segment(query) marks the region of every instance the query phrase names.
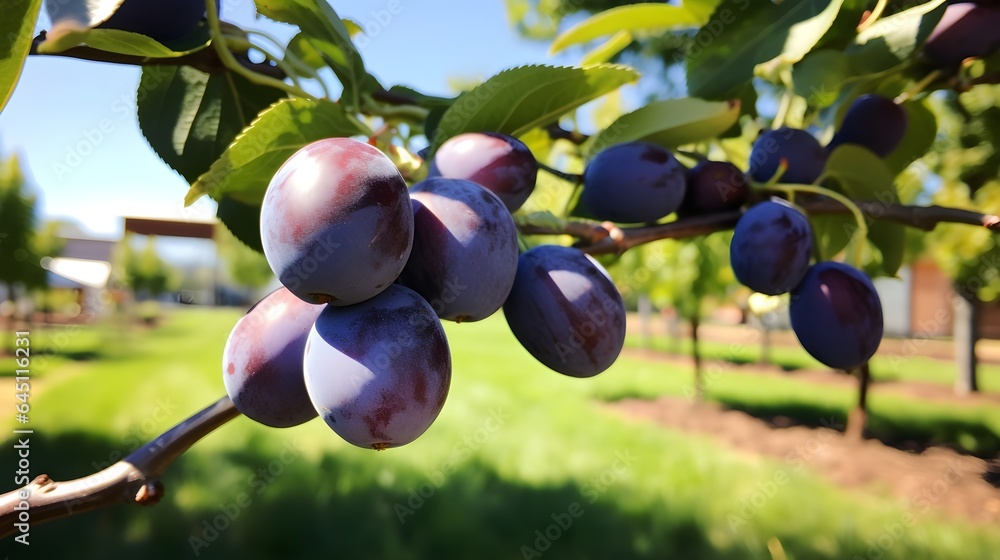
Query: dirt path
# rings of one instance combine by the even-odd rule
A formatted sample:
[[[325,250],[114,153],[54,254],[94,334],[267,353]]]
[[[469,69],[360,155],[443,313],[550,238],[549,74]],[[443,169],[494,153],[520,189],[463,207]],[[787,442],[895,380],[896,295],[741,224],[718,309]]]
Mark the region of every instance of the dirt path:
[[[871,440],[853,441],[834,429],[826,428],[813,429],[801,427],[775,428],[742,412],[726,410],[716,403],[694,403],[682,398],[664,397],[654,401],[629,399],[606,405],[610,410],[637,421],[651,421],[681,432],[707,435],[740,452],[755,456],[767,456],[787,463],[790,470],[804,466],[820,473],[842,487],[882,496],[894,496],[908,505],[915,514],[939,512],[951,516],[963,517],[977,523],[1000,523],[1000,490],[985,481],[982,476],[989,466],[984,461],[948,450],[933,448],[919,454],[901,451]]]

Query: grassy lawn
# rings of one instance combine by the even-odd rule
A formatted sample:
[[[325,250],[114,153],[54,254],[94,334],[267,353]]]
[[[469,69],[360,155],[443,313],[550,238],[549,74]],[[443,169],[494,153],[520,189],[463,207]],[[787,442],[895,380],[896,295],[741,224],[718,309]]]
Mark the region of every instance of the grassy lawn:
[[[30,553],[32,558],[318,558],[555,558],[844,559],[859,558],[905,559],[988,558],[1000,547],[1000,537],[990,528],[946,521],[930,512],[903,526],[907,505],[880,495],[846,491],[807,471],[782,462],[738,455],[705,438],[673,433],[651,425],[627,422],[603,408],[600,401],[630,395],[685,394],[691,375],[663,364],[624,358],[601,376],[588,380],[566,378],[540,367],[514,340],[501,317],[479,323],[447,326],[455,364],[451,393],[442,415],[425,435],[409,446],[377,453],[352,447],[341,441],[319,420],[286,430],[267,428],[240,417],[196,445],[165,475],[166,498],[153,508],[116,507],[32,528]],[[160,329],[78,334],[76,352],[92,343],[99,360],[56,355],[36,374],[40,388],[32,400],[32,473],[46,472],[59,480],[88,474],[222,395],[221,349],[238,311],[190,309],[174,312]],[[844,411],[851,396],[846,392],[808,390],[798,381],[723,374],[710,379],[710,396],[762,407],[809,405]],[[871,405],[879,418],[909,426],[934,425],[948,418],[987,427],[990,433],[1000,433],[999,413],[912,405],[876,395]],[[13,453],[2,453],[4,472],[13,473]],[[8,540],[0,546],[0,553],[24,553]],[[0,427],[11,429],[14,415],[0,416]]]

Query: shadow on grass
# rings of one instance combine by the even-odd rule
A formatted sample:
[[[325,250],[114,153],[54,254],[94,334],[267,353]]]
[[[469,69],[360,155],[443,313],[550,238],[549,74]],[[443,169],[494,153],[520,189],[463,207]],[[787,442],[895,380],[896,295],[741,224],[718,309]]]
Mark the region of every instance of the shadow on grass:
[[[354,559],[493,558],[597,559],[612,558],[693,558],[722,560],[770,557],[764,548],[753,552],[744,546],[721,551],[710,543],[703,520],[693,512],[672,510],[668,505],[622,508],[610,491],[591,504],[582,488],[573,484],[533,486],[504,479],[487,466],[470,459],[449,477],[435,481],[416,471],[377,462],[352,450],[313,459],[280,449],[256,449],[256,443],[239,452],[184,456],[164,478],[166,497],[153,508],[121,505],[33,527],[30,533],[32,558],[142,558],[148,560],[198,558],[280,559],[333,557]],[[32,475],[47,472],[59,481],[88,474],[119,449],[114,442],[78,432],[53,438],[33,437],[31,451]],[[793,535],[782,539],[786,551],[800,558],[834,558],[811,547],[812,535]],[[13,473],[11,454],[5,454],[1,467]],[[0,555],[14,546],[10,538],[0,543]]]
[[[950,418],[931,418],[914,415],[903,420],[880,415],[877,409],[869,412],[868,424],[865,433],[866,437],[877,439],[886,445],[907,451],[921,452],[930,447],[946,447],[959,452],[986,459],[1000,453],[1000,436],[989,427],[980,423]],[[727,408],[743,412],[766,422],[775,428],[802,426],[813,428],[826,427],[843,432],[847,420],[846,411],[842,408],[799,402],[775,403],[749,403],[717,396],[712,398]]]

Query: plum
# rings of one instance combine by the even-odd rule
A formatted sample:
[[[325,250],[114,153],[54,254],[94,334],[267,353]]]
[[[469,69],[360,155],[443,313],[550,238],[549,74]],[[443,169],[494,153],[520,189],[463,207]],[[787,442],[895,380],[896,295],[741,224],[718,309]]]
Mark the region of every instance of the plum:
[[[745,174],[730,162],[705,160],[700,162],[686,173],[687,192],[678,213],[682,215],[694,215],[718,212],[740,208],[749,198],[749,182]]]
[[[956,3],[947,7],[944,14],[929,36],[923,47],[923,56],[938,68],[947,69],[957,68],[966,58],[975,57],[980,58],[988,56],[1000,48],[1000,7],[993,3],[986,5],[971,3]]]
[[[584,174],[584,184],[580,200],[584,208],[597,219],[625,223],[654,222],[676,211],[682,203],[686,188],[684,169],[671,152],[665,148],[647,142],[629,142],[612,146],[601,151],[586,166]]]
[[[879,297],[870,279],[860,270],[840,262],[826,261],[811,266],[798,286],[792,291],[789,310],[792,329],[805,350],[822,363],[832,368],[848,370],[861,366],[872,357],[880,344],[883,333],[883,314]]]
[[[313,405],[332,430],[352,445],[377,450],[400,446],[413,441],[427,430],[442,409],[449,390],[451,377],[451,359],[445,333],[433,309],[418,293],[395,283],[373,298],[354,305],[341,307],[327,306],[317,319],[308,337],[303,361],[306,387]]]
[[[906,135],[908,117],[905,110],[892,100],[876,94],[865,94],[854,100],[845,114],[839,129],[826,147],[828,153],[841,144],[856,144],[869,149],[880,157],[885,157],[897,147]]]
[[[282,287],[259,301],[236,323],[227,340],[223,354],[223,380],[228,394],[238,410],[251,419],[271,427],[288,427],[304,423],[317,415],[308,397],[303,376],[303,356],[307,335],[324,306],[305,303]]]
[[[513,212],[520,208],[535,188],[538,168],[537,162],[528,147],[518,139],[507,135],[490,132],[473,132],[456,135],[444,142],[437,151],[430,166],[428,177],[439,177],[471,180],[497,195],[509,211]]]
[[[279,169],[268,186],[261,208],[261,234],[264,253],[270,266],[281,282],[295,295],[310,303],[327,303],[337,306],[354,304],[373,297],[394,282],[403,268],[411,251],[413,236],[413,210],[405,182],[389,158],[371,145],[348,138],[328,138],[310,143],[293,154]]]
[[[503,307],[505,316],[511,331],[526,350],[545,366],[564,375],[582,378],[597,375],[612,365],[621,351],[625,336],[625,310],[621,296],[605,270],[593,259],[577,249],[552,245],[543,245],[528,250],[520,256],[514,285]]]
[[[779,199],[774,199],[757,204],[750,209],[738,220],[730,245],[730,261],[734,274],[739,282],[755,291],[770,295],[778,295],[787,292],[796,286],[805,274],[809,264],[813,243],[811,228],[808,220],[803,214],[786,202]]]
[[[501,307],[512,286],[518,263],[518,250],[516,226],[507,208],[497,196],[474,182],[459,179],[431,178],[417,184],[410,191],[414,212],[414,239],[412,253],[397,282],[416,291],[430,303],[440,318],[460,322],[477,321],[489,317]]]
[[[787,168],[779,181],[783,183],[812,184],[821,174],[826,164],[826,152],[817,140],[807,131],[788,127],[782,127],[777,129],[765,131],[755,140],[751,149],[749,174],[755,181],[766,182],[774,176],[782,159],[787,162]]]

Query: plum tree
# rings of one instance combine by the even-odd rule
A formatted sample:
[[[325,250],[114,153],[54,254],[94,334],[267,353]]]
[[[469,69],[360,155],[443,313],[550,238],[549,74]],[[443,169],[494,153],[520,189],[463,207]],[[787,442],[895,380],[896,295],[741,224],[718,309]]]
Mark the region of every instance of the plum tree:
[[[425,432],[441,411],[449,390],[451,377],[451,359],[445,334],[433,309],[424,299],[408,288],[394,284],[375,297],[355,305],[340,307],[327,306],[317,319],[309,334],[304,354],[304,373],[307,390],[312,403],[331,429],[351,444],[365,448],[379,450],[408,444]]]
[[[414,240],[411,255],[399,278],[398,282],[412,289],[429,301],[440,318],[459,322],[477,321],[489,317],[501,307],[513,284],[518,262],[518,251],[516,226],[507,208],[495,194],[470,181],[458,179],[431,178],[417,184],[410,191],[414,212]]]
[[[654,144],[642,142],[628,142],[609,147],[599,152],[586,166],[583,177],[584,184],[580,200],[588,212],[598,219],[625,223],[654,222],[676,211],[682,203],[686,188],[684,169],[669,150]]]
[[[948,6],[942,18],[934,28],[923,47],[923,56],[933,64],[941,68],[954,68],[959,66],[963,60],[972,57],[985,57],[1000,49],[1000,6],[994,4],[988,5],[981,3],[957,3]]]
[[[738,208],[748,201],[749,193],[749,182],[745,174],[731,162],[703,160],[686,172],[687,190],[681,206],[678,211],[679,215],[692,215],[718,212]]]
[[[881,157],[885,157],[897,147],[905,136],[908,118],[906,112],[892,100],[876,94],[865,94],[854,100],[848,109],[838,130],[827,146],[828,153],[841,144],[856,144],[867,148]]]
[[[306,303],[282,287],[260,300],[234,326],[226,342],[222,357],[223,379],[227,393],[241,413],[258,422],[273,427],[288,427],[300,424],[314,418],[317,414],[308,397],[303,376],[303,354],[308,334],[324,306]]]
[[[571,377],[591,377],[607,369],[615,360],[623,347],[625,334],[625,310],[621,296],[605,270],[594,260],[576,249],[552,245],[541,245],[521,254],[513,287],[503,307],[505,316],[513,334],[531,355],[551,369]]]
[[[498,196],[510,212],[518,210],[530,196],[536,184],[538,165],[529,148],[518,139],[508,135],[491,132],[472,132],[457,135],[444,142],[435,154],[430,166],[428,176],[470,180],[484,187]]]
[[[371,145],[348,138],[330,138],[310,143],[299,150],[281,165],[268,186],[261,206],[260,225],[264,253],[270,266],[285,287],[307,302],[347,305],[370,299],[395,281],[409,257],[413,239],[413,211],[405,182],[389,158]]]
[[[730,245],[730,263],[737,280],[755,291],[771,295],[786,293],[798,284],[808,269],[812,249],[813,237],[808,219],[788,203],[779,199],[773,199],[753,206],[741,217],[736,225]]]
[[[880,344],[883,333],[883,315],[879,297],[870,279],[861,271],[848,265],[833,261],[826,261],[811,266],[798,286],[792,291],[789,310],[792,328],[802,346],[808,353],[827,366],[847,370],[860,366],[872,357]]]
[[[750,165],[749,174],[755,181],[766,182],[774,176],[781,162],[785,160],[787,167],[780,180],[785,183],[795,183],[810,184],[819,177],[825,166],[826,152],[817,140],[807,131],[788,127],[781,127],[773,130],[768,130],[760,134],[753,144],[750,156]]]

